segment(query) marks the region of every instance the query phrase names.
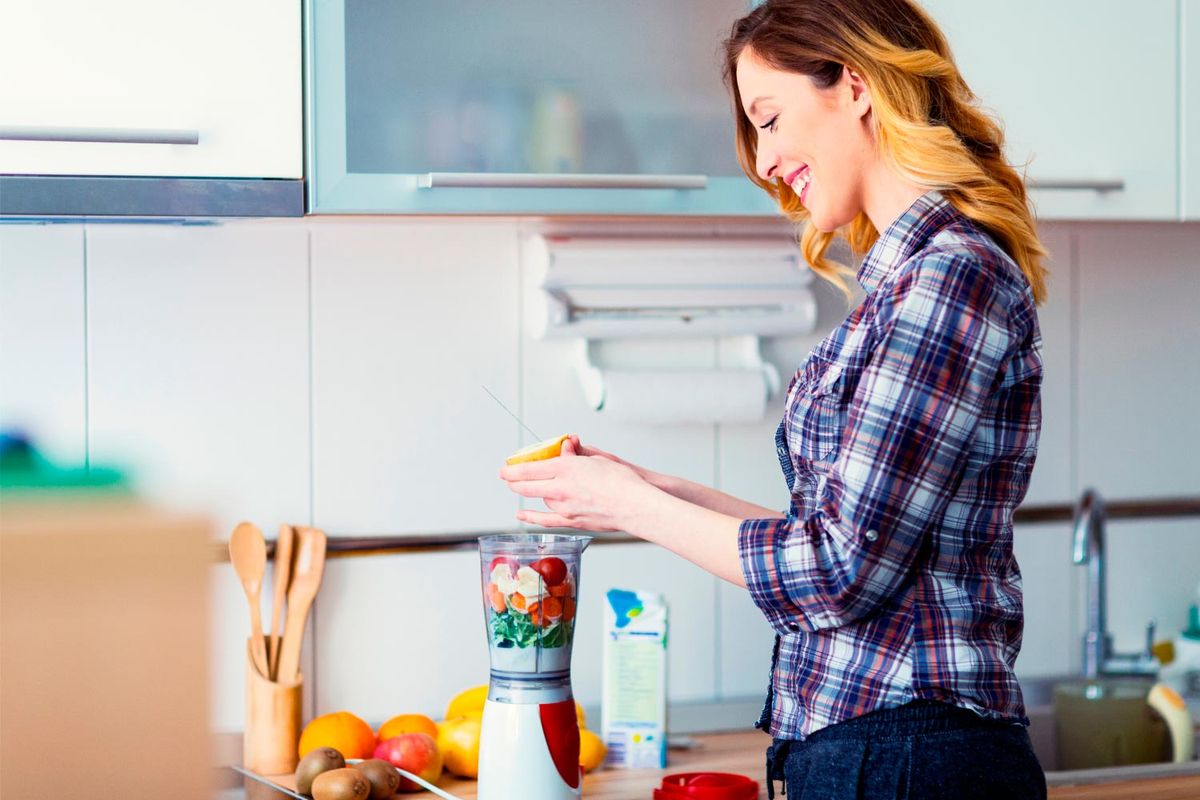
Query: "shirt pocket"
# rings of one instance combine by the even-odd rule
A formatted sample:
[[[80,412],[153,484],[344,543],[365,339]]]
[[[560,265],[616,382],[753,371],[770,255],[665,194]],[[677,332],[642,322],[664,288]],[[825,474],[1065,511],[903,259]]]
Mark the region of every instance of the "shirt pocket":
[[[839,452],[848,417],[849,393],[849,374],[844,364],[834,361],[828,366],[807,391],[796,398],[797,407],[794,418],[792,448],[800,458],[816,463],[830,463],[835,460]]]

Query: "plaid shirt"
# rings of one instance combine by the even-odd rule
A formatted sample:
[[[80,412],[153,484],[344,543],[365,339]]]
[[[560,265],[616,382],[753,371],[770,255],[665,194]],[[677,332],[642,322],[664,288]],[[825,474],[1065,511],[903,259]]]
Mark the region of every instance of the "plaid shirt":
[[[844,720],[918,699],[940,700],[987,716],[1027,723],[1021,692],[1013,673],[1023,630],[1022,577],[1012,551],[1012,514],[1026,493],[1040,429],[1041,339],[1032,293],[1022,272],[989,236],[934,191],[921,197],[879,237],[857,273],[867,297],[810,355],[792,380],[776,447],[793,496],[787,519],[745,519],[738,532],[741,565],[752,598],[777,633],[767,704],[757,725],[779,738],[797,739]]]

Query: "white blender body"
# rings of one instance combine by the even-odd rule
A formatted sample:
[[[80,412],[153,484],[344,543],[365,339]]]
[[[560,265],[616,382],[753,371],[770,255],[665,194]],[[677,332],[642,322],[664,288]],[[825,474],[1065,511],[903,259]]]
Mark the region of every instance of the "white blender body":
[[[578,800],[582,793],[582,772],[579,766],[579,728],[570,683],[570,662],[579,579],[579,560],[591,537],[544,534],[481,536],[480,543],[483,596],[491,666],[489,693],[483,712],[478,783],[478,800]]]

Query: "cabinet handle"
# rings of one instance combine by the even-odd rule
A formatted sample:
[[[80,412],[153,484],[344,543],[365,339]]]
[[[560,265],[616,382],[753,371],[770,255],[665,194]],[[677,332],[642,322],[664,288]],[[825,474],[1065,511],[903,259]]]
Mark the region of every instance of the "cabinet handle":
[[[702,190],[707,187],[708,178],[704,175],[579,174],[515,173],[485,173],[429,172],[418,177],[419,188],[555,188],[578,189],[647,189]]]
[[[167,144],[186,145],[196,145],[200,142],[198,130],[125,128],[26,126],[0,126],[0,140],[48,141],[65,142]]]
[[[1072,179],[1044,179],[1028,178],[1026,182],[1027,186],[1032,189],[1092,191],[1098,192],[1121,191],[1125,190],[1125,182],[1121,179],[1094,179],[1090,180]]]

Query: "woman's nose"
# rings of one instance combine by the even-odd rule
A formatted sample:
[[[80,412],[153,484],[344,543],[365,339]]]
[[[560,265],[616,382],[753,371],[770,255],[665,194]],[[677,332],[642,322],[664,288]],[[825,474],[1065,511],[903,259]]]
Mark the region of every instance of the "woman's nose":
[[[777,177],[779,162],[778,156],[772,150],[760,147],[757,152],[756,166],[758,175],[765,181],[769,181]]]

